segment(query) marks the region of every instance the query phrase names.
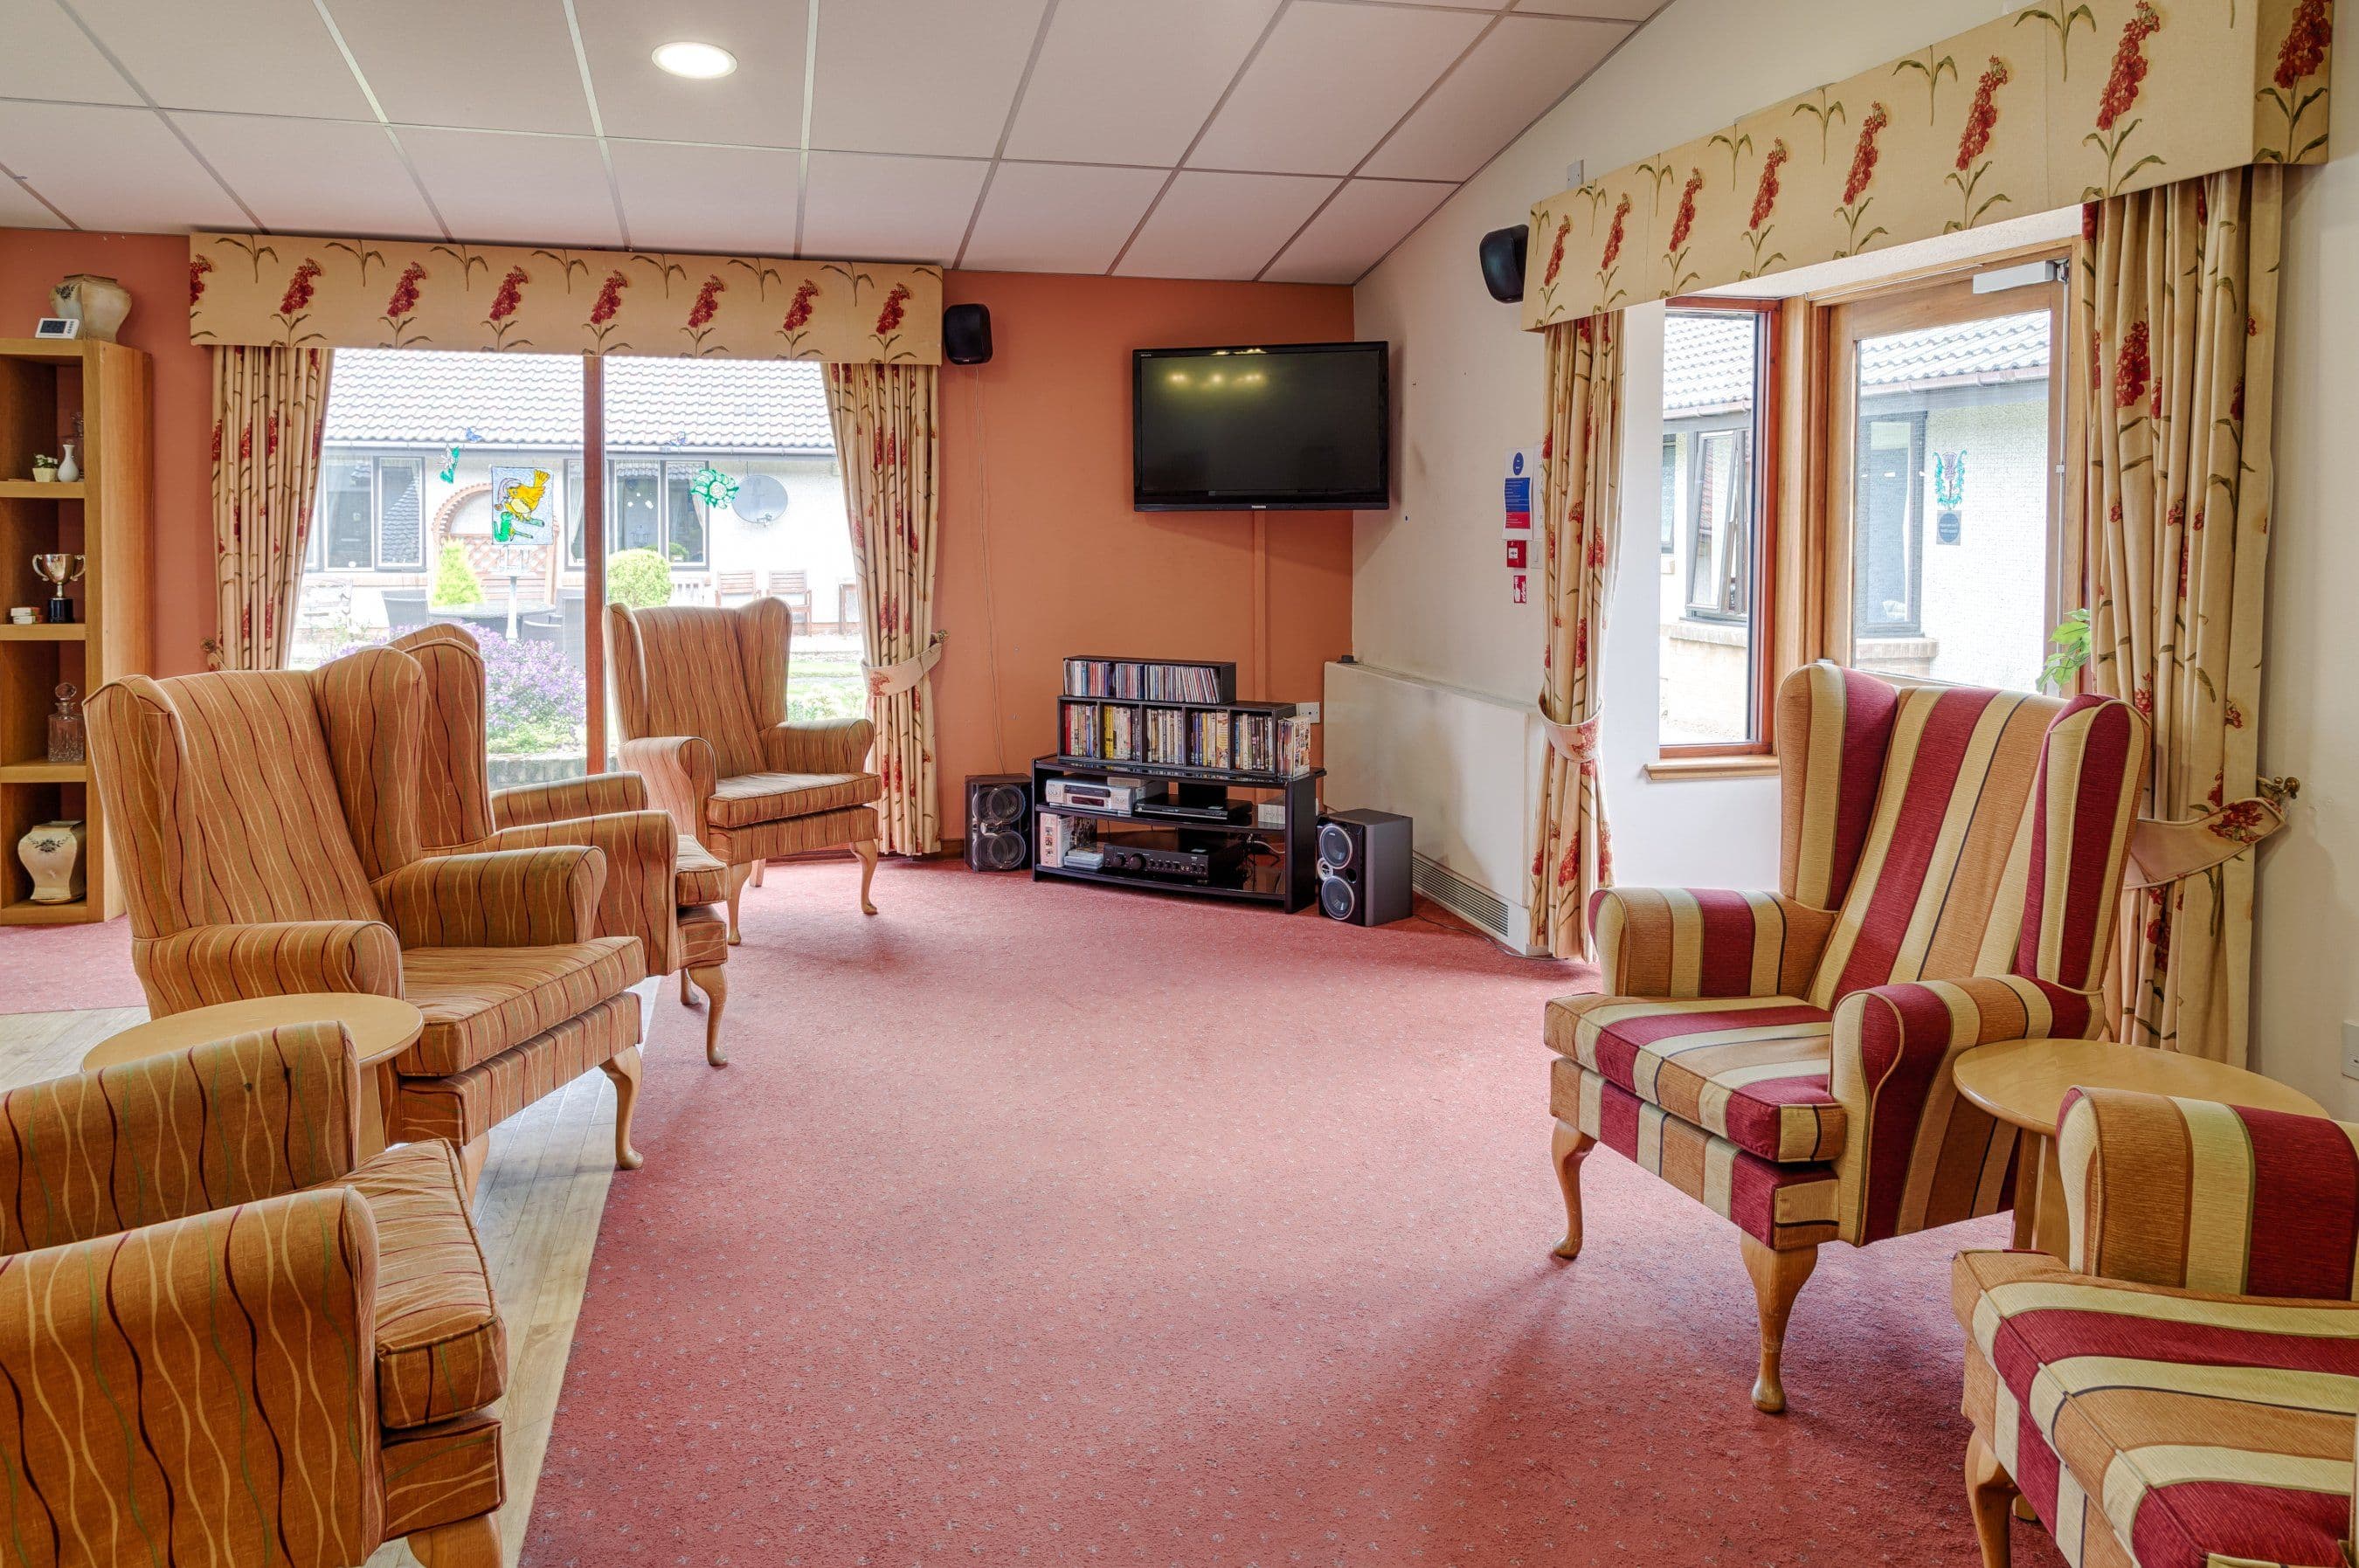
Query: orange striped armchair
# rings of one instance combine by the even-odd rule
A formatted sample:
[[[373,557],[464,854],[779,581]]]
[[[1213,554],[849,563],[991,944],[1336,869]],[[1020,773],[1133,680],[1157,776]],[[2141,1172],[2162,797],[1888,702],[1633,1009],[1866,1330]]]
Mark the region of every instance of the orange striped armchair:
[[[2020,1494],[2069,1562],[2085,1568],[2209,1568],[2234,1563],[2326,1565],[2352,1562],[2354,1388],[2359,1388],[2359,1124],[2125,1091],[2084,1090],[2067,1098],[2056,1138],[2069,1225],[2068,1258],[2025,1251],[1964,1251],[1953,1260],[1953,1304],[1966,1336],[1963,1409],[1973,1426],[1965,1465],[1968,1493],[1986,1568],[2008,1564],[2010,1499]]]
[[[499,1414],[507,1346],[451,1144],[399,1143],[358,1164],[360,1088],[353,1047],[340,1024],[312,1023],[266,1031],[7,1091],[0,1107],[0,1449],[11,1483],[0,1491],[0,1534],[8,1562],[31,1567],[173,1563],[348,1568],[399,1536],[429,1568],[497,1568],[502,1555],[494,1517],[505,1498]]]
[[[740,941],[739,902],[745,876],[767,860],[819,849],[850,848],[863,862],[862,910],[874,915],[870,889],[877,856],[879,776],[866,770],[875,728],[868,718],[799,722],[787,719],[787,680],[791,626],[787,605],[766,597],[734,607],[609,608],[608,651],[624,740],[620,752],[625,766],[644,777],[652,798],[686,833],[728,868],[729,941]]]
[[[2001,1040],[2093,1035],[2102,1023],[2098,998],[2148,743],[2146,725],[2125,703],[1953,687],[1907,687],[1821,662],[1786,677],[1776,710],[1784,816],[1777,892],[1611,887],[1595,894],[1589,911],[1603,992],[1556,1000],[1546,1011],[1556,1126],[1552,1156],[1569,1217],[1558,1257],[1576,1258],[1583,1241],[1580,1164],[1601,1141],[1735,1224],[1759,1314],[1756,1407],[1782,1411],[1781,1352],[1789,1313],[1823,1242],[1863,1244],[1998,1211],[2012,1203],[2016,1134],[1955,1093],[1951,1067],[1961,1052]]]
[[[636,936],[596,935],[598,913],[611,876],[640,878],[626,902],[646,906],[669,896],[667,869],[650,860],[625,865],[581,844],[431,854],[421,840],[419,799],[425,698],[421,666],[401,652],[373,648],[312,671],[224,672],[160,680],[134,676],[103,687],[87,705],[94,782],[116,828],[137,970],[156,1016],[241,998],[312,991],[363,991],[408,999],[426,1015],[421,1038],[394,1062],[398,1087],[386,1117],[392,1140],[442,1138],[460,1145],[472,1183],[491,1127],[594,1067],[617,1086],[617,1164],[637,1165],[629,1130],[639,1076],[639,1006],[630,988],[646,977],[646,955]]]

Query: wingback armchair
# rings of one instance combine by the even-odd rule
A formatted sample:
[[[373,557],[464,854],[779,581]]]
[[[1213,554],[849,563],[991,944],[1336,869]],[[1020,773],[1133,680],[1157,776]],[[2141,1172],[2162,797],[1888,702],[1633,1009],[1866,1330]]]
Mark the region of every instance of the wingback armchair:
[[[499,1415],[508,1351],[452,1148],[441,1141],[395,1145],[357,1164],[359,1083],[353,1046],[339,1024],[281,1027],[11,1090],[0,1098],[0,1450],[12,1483],[0,1495],[0,1537],[25,1565],[195,1563],[348,1568],[402,1535],[428,1568],[497,1568],[502,1557],[494,1516],[505,1499]]]
[[[1861,1245],[1994,1212],[2011,1203],[2016,1133],[1956,1094],[1951,1066],[1962,1051],[2003,1040],[2092,1035],[2148,738],[2145,723],[2125,703],[2092,697],[2062,699],[1963,687],[1906,687],[1821,662],[1783,681],[1777,713],[1784,823],[1777,893],[1614,887],[1596,893],[1589,910],[1603,993],[1558,999],[1546,1011],[1546,1041],[1552,1050],[1553,1157],[1569,1217],[1558,1257],[1576,1258],[1584,1238],[1579,1167],[1601,1141],[1735,1224],[1757,1301],[1760,1349],[1753,1400],[1765,1412],[1784,1409],[1780,1357],[1789,1312],[1825,1241]]]
[[[574,845],[429,855],[421,842],[418,802],[424,698],[422,668],[402,652],[374,648],[311,671],[224,672],[160,680],[134,676],[103,687],[88,702],[93,779],[114,824],[132,926],[134,962],[156,1016],[246,997],[312,991],[364,991],[408,999],[426,1015],[421,1038],[393,1063],[399,1087],[386,1113],[390,1139],[445,1138],[461,1146],[472,1183],[491,1127],[596,1066],[617,1085],[617,1164],[636,1166],[629,1131],[639,1076],[639,1000],[629,989],[647,974],[637,938],[596,935],[597,912],[610,874],[644,879],[632,902],[649,906],[670,895],[662,864],[612,865],[601,849]]]
[[[642,775],[656,804],[729,870],[730,942],[740,941],[739,902],[745,875],[766,860],[812,850],[849,846],[863,862],[862,912],[875,914],[869,894],[877,856],[877,821],[870,805],[882,795],[879,777],[865,769],[875,728],[868,719],[796,722],[786,719],[790,616],[783,601],[767,597],[733,607],[609,608],[609,655],[624,740],[620,752],[625,767]]]

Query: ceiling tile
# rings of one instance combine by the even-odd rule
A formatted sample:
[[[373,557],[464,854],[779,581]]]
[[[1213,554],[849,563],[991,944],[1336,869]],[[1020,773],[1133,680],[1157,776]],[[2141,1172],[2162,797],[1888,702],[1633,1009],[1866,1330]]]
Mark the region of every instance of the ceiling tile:
[[[611,136],[695,141],[768,147],[798,147],[800,139],[808,14],[806,0],[669,0],[658,6],[637,0],[574,0],[602,124]],[[716,44],[737,57],[738,69],[727,77],[690,81],[664,72],[650,59],[658,44],[683,40]]]
[[[137,105],[141,99],[53,0],[0,0],[0,97]]]
[[[403,126],[397,133],[429,193],[454,237],[484,243],[533,243],[561,246],[614,246],[623,243],[604,168],[595,142],[586,139]]]
[[[792,150],[684,146],[616,139],[609,145],[633,244],[641,248],[784,256],[793,254],[800,154]]]
[[[1470,177],[1595,67],[1632,29],[1620,23],[1509,15],[1480,42],[1364,168],[1364,174],[1408,178],[1462,180]]]
[[[142,109],[0,102],[0,163],[29,183],[79,227],[100,231],[165,232],[195,227],[246,228],[247,218],[154,113]]]
[[[1455,183],[1353,179],[1321,212],[1262,276],[1271,281],[1335,284],[1353,283],[1441,204],[1457,187]]]
[[[81,16],[153,99],[163,107],[241,112],[265,107],[272,114],[327,118],[372,119],[372,110],[310,0],[203,0],[202,4],[156,4],[154,0],[74,0]],[[266,94],[256,94],[257,82],[267,82]]]
[[[1481,13],[1330,3],[1326,0],[1299,0],[1286,14],[1189,159],[1190,168],[1342,174],[1350,172],[1474,38],[1489,19]]]
[[[821,8],[811,145],[831,150],[988,157],[996,149],[1047,0],[862,0],[849,5],[839,2]]]
[[[1199,0],[1181,5],[1164,0],[1061,0],[1027,90],[1006,150],[1009,157],[1169,165],[1179,161],[1266,25],[1278,0]]]
[[[323,0],[387,116],[395,122],[434,126],[588,134],[592,126],[564,8],[555,0],[500,6],[490,16],[483,0]]]
[[[300,234],[359,233],[374,237],[440,236],[440,231],[382,126],[374,123],[324,122],[266,116],[185,113],[174,115],[175,123],[268,230]]]
[[[1521,0],[1515,9],[1521,13],[1541,14],[1640,22],[1648,19],[1662,8],[1669,0]]]
[[[65,227],[64,222],[11,178],[0,177],[0,228],[60,229]]]
[[[1103,273],[1110,266],[1167,178],[1161,169],[1002,162],[993,178],[960,266],[972,269],[1069,273]]]
[[[911,157],[815,152],[810,157],[801,254],[943,264],[956,254],[989,166],[984,160]]]
[[[1332,178],[1184,171],[1179,173],[1115,271],[1125,276],[1224,278],[1251,278],[1257,274],[1338,183]]]

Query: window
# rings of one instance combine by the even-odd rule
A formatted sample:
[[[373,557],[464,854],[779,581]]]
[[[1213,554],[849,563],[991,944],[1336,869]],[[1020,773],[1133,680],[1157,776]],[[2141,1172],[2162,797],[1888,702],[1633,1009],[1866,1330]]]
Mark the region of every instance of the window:
[[[1676,300],[1665,322],[1658,664],[1660,741],[1666,756],[1756,752],[1767,750],[1764,571],[1767,548],[1776,309],[1773,304],[1736,300]]]
[[[306,565],[315,570],[418,570],[423,566],[421,517],[422,462],[416,459],[325,453]]]
[[[705,460],[658,461],[641,459],[611,459],[608,463],[609,489],[607,536],[609,555],[625,550],[650,550],[661,555],[674,568],[701,568],[708,564],[705,519],[694,489],[695,479],[706,465]],[[577,461],[567,466],[569,559],[577,567],[583,562],[581,500],[583,482],[582,465]]]
[[[1825,643],[1830,656],[1860,668],[1908,678],[2034,690],[2062,595],[2061,365],[2063,286],[2044,280],[1979,294],[1968,277],[1851,300],[1830,310]]]

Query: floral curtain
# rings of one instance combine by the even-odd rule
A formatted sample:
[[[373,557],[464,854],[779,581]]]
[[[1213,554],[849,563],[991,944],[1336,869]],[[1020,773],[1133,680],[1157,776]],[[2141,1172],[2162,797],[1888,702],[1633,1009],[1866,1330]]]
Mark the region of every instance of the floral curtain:
[[[2170,823],[2201,817],[2208,833],[2246,846],[2277,825],[2277,813],[2255,795],[2264,605],[2271,503],[2271,439],[2284,168],[2259,164],[2086,205],[2076,260],[2073,309],[2080,341],[2092,345],[2082,474],[2092,632],[2088,682],[2095,691],[2126,698],[2152,722],[2155,741],[2145,815]],[[2128,895],[2140,906],[2122,922],[2125,953],[2118,981],[2119,1038],[2243,1065],[2247,1055],[2254,859],[2250,849]]]
[[[939,528],[937,369],[932,365],[830,362],[826,368],[832,426],[844,476],[851,535],[862,600],[864,664],[876,736],[875,769],[884,782],[879,811],[882,850],[895,854],[928,855],[940,849],[935,729],[925,673],[938,655],[940,638],[932,624]]]
[[[1542,449],[1544,600],[1549,613],[1539,708],[1551,746],[1544,765],[1529,905],[1541,930],[1534,935],[1560,958],[1590,956],[1585,911],[1591,893],[1612,881],[1610,841],[1596,760],[1602,681],[1601,662],[1616,544],[1623,384],[1621,312],[1615,311],[1551,327],[1547,331],[1547,417]]]
[[[278,668],[286,657],[299,591],[302,559],[319,481],[331,354],[317,348],[230,347],[214,349],[212,492],[217,568],[218,634],[205,645],[212,667],[237,670]]]

